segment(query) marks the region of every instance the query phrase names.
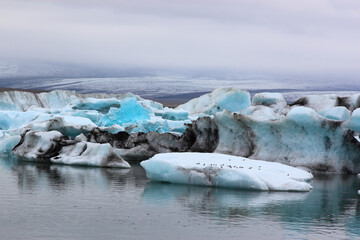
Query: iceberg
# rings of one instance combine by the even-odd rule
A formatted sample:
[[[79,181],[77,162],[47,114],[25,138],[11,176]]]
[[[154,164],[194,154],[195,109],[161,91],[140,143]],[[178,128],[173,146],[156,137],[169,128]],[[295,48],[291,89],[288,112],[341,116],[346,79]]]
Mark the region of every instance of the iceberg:
[[[89,149],[94,149],[103,144],[110,144],[111,149],[126,160],[146,160],[159,153],[182,152],[200,152],[229,154],[249,158],[282,163],[293,166],[302,166],[314,171],[344,173],[360,173],[360,143],[357,139],[360,132],[360,93],[345,98],[334,95],[322,95],[306,96],[291,104],[287,103],[281,93],[257,93],[251,98],[249,93],[235,88],[222,88],[178,106],[174,109],[168,108],[159,103],[144,99],[131,93],[123,94],[78,94],[72,91],[57,91],[41,93],[33,93],[16,91],[0,92],[0,154],[12,154],[12,148],[19,143],[28,132],[57,132],[72,145],[89,143]],[[60,159],[66,159],[64,153]],[[35,144],[33,149],[40,149]],[[18,153],[18,159],[23,156]],[[66,148],[62,144],[61,150]],[[99,161],[94,165],[101,165]]]
[[[334,120],[343,121],[349,120],[350,116],[350,111],[346,108],[342,106],[337,106],[339,107],[334,107],[320,111],[319,114],[324,117],[328,119]]]
[[[354,133],[350,130],[342,126],[342,122],[323,118],[312,109],[305,107],[295,107],[286,116],[276,120],[269,120],[250,115],[239,114],[226,111],[216,114],[214,120],[218,128],[219,138],[219,143],[215,151],[222,153],[229,153],[240,156],[256,159],[260,159],[270,161],[275,161],[294,166],[304,166],[310,168],[315,171],[351,173],[356,173],[360,171],[360,144],[354,137]]]
[[[286,107],[287,103],[285,99],[282,94],[278,93],[270,93],[267,92],[263,93],[256,93],[252,99],[252,105],[255,106],[260,105],[269,107],[275,110],[276,111],[280,111],[284,109]]]
[[[74,138],[78,135],[82,133],[88,133],[96,127],[97,127],[90,119],[81,117],[69,116],[63,115],[65,116],[57,116],[45,121],[31,123],[25,127],[33,130],[37,130],[45,132],[54,130],[58,131],[67,136]]]
[[[347,97],[343,97],[337,96],[334,94],[329,94],[325,95],[313,95],[302,97],[293,103],[289,105],[294,106],[301,106],[308,107],[318,112],[334,107],[342,106],[352,111],[360,107],[360,94],[355,94],[351,96]]]
[[[305,182],[313,178],[312,174],[307,171],[288,166],[282,164],[256,160],[252,160],[245,158],[222,154],[210,153],[166,153],[156,155],[148,160],[141,162],[141,166],[146,170],[146,174],[149,179],[157,181],[163,181],[172,183],[196,185],[222,187],[252,190],[271,191],[309,191],[313,188],[309,183]]]
[[[251,105],[250,95],[247,91],[243,91],[235,88],[219,88],[208,94],[203,95],[198,98],[193,99],[186,103],[178,106],[176,109],[186,111],[192,115],[201,114],[205,114],[212,115],[225,109],[234,112],[243,110]]]
[[[128,168],[131,166],[124,160],[123,160],[116,150],[111,147],[110,144],[104,144],[92,143],[81,141],[72,140],[57,131],[50,131],[46,132],[36,131],[27,131],[22,136],[19,143],[12,149],[15,157],[23,161],[46,162],[66,164],[108,167],[113,167]]]
[[[49,130],[59,130],[64,134],[73,138],[78,134],[88,132],[97,127],[113,132],[126,131],[130,133],[135,132],[147,132],[154,131],[162,133],[166,132],[183,133],[186,128],[186,124],[191,123],[187,112],[163,107],[162,104],[149,100],[144,99],[131,93],[123,94],[77,94],[73,91],[62,91],[58,90],[53,92],[36,93],[13,91],[0,92],[0,130],[13,130],[26,127],[35,130],[44,130],[49,125],[57,125],[56,129],[49,126]]]

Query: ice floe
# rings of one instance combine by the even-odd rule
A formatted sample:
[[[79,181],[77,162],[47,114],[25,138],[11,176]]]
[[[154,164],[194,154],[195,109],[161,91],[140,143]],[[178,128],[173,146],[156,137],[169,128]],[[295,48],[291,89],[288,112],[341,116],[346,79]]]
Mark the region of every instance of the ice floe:
[[[156,155],[152,158],[141,163],[141,165],[145,168],[147,176],[150,180],[163,181],[172,183],[223,187],[253,190],[290,191],[308,191],[312,189],[311,185],[305,181],[312,179],[312,174],[304,170],[299,169],[281,164],[256,160],[252,160],[245,158],[222,154],[210,153],[167,153]]]

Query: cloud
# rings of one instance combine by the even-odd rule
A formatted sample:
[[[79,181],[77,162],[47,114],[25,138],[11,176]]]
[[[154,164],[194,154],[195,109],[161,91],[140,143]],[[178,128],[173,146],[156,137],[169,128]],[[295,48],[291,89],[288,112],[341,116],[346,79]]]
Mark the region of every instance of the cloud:
[[[90,64],[100,66],[123,67],[138,67],[184,69],[216,69],[246,71],[297,72],[301,73],[346,72],[359,73],[360,51],[360,2],[356,0],[320,0],[316,1],[306,0],[291,1],[281,0],[268,1],[262,0],[171,0],[135,0],[131,1],[99,0],[40,0],[34,1],[2,0],[0,4],[0,55],[4,57],[47,60]]]

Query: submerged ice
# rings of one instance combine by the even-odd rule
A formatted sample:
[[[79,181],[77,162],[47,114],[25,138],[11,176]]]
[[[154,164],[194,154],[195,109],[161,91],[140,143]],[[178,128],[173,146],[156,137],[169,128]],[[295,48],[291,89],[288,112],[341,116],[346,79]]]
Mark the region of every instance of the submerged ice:
[[[35,93],[12,91],[0,93],[0,152],[27,161],[35,161],[42,159],[52,162],[68,164],[84,164],[100,166],[118,166],[127,167],[125,160],[130,161],[148,159],[159,153],[186,152],[224,153],[254,159],[279,162],[293,166],[302,166],[314,171],[352,173],[360,172],[360,143],[356,140],[360,132],[360,93],[347,97],[332,95],[306,96],[289,105],[280,93],[257,93],[251,98],[248,92],[233,88],[222,88],[190,101],[173,109],[165,107],[161,104],[132,94],[77,94],[71,91],[56,91],[45,93]],[[58,148],[50,151],[54,145]],[[50,152],[55,155],[44,154]]]

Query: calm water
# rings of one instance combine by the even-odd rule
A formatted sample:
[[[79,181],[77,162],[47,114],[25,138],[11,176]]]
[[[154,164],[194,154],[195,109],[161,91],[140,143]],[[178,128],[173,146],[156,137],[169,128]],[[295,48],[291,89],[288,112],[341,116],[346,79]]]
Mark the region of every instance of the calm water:
[[[314,190],[307,193],[283,192],[254,192],[167,184],[151,182],[147,180],[143,169],[137,164],[130,170],[75,167],[68,166],[24,163],[18,163],[4,159],[0,161],[0,236],[0,240],[29,239],[167,239],[174,239],[360,239],[360,207],[358,194],[359,180],[354,176],[318,176],[312,182]]]

